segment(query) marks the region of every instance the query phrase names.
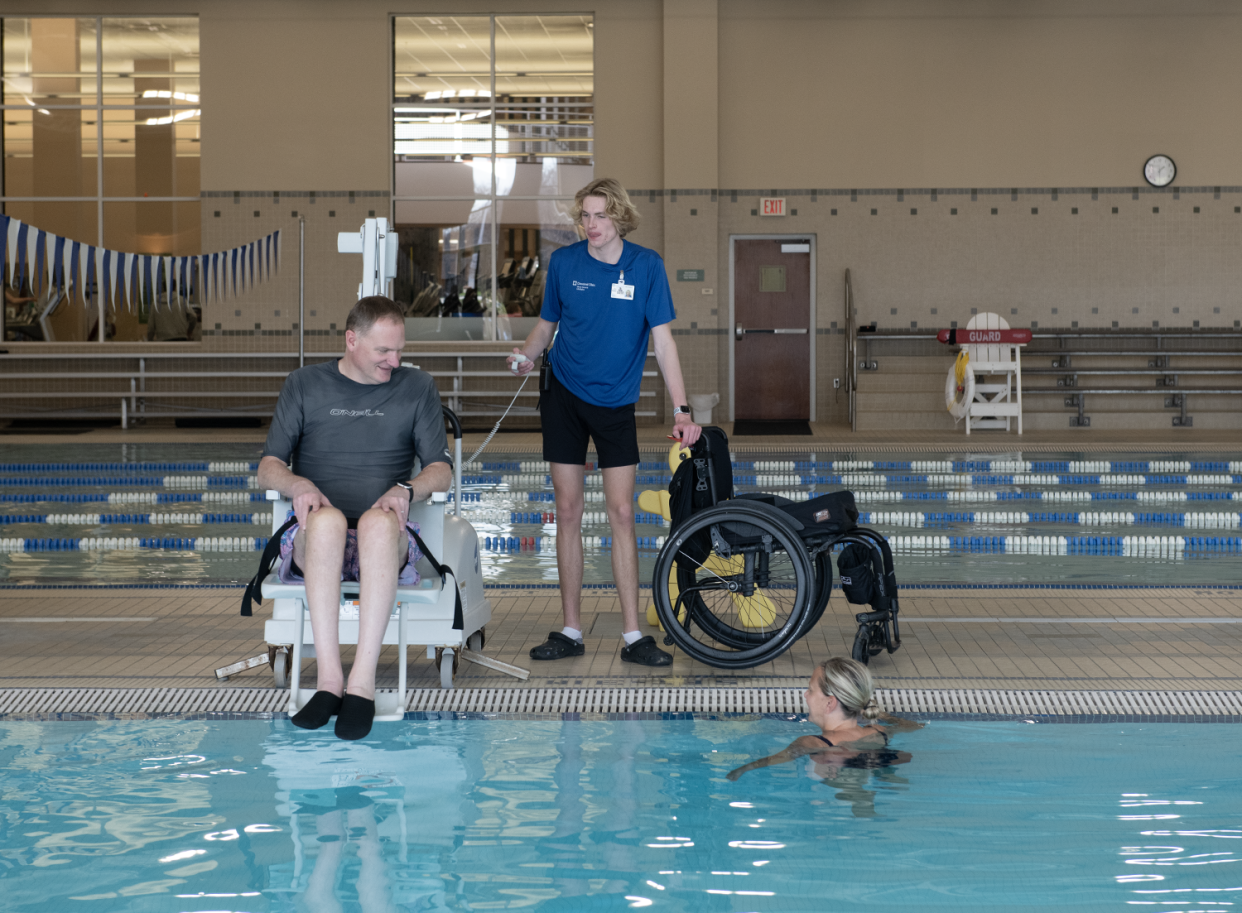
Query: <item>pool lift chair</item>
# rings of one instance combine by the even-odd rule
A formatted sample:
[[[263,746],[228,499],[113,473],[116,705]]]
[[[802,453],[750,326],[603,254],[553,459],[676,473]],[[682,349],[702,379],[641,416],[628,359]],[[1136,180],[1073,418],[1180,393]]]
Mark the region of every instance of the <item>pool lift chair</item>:
[[[398,588],[393,609],[382,643],[398,646],[398,687],[396,692],[376,691],[376,721],[403,719],[407,687],[408,649],[411,644],[426,645],[427,657],[437,664],[442,689],[453,688],[453,676],[463,655],[471,661],[520,677],[529,673],[481,655],[492,614],[491,605],[484,593],[477,534],[470,523],[460,517],[462,426],[452,410],[444,406],[444,415],[453,428],[455,453],[454,476],[455,512],[447,512],[449,493],[435,492],[430,499],[412,504],[408,518],[418,524],[420,536],[445,573],[441,575],[424,554],[418,563],[419,583]],[[314,689],[301,688],[302,660],[316,656],[304,584],[282,584],[276,566],[261,583],[262,598],[275,600],[271,618],[264,625],[276,687],[290,686],[289,713],[294,714],[314,695]],[[358,583],[341,584],[340,644],[358,643]],[[292,503],[270,489],[266,496],[273,504],[273,534],[283,525]]]
[[[891,549],[882,534],[856,524],[858,516],[851,491],[834,492],[806,501],[794,501],[774,494],[732,494],[732,472],[723,431],[710,427],[674,475],[670,491],[673,505],[678,503],[679,476],[698,491],[700,507],[680,514],[674,505],[670,535],[657,557],[653,578],[654,602],[667,645],[675,645],[704,664],[727,669],[750,668],[776,659],[817,624],[828,604],[833,582],[831,554],[838,549],[843,591],[851,604],[870,604],[870,611],[859,612],[850,656],[863,663],[882,652],[894,653],[900,644],[897,588]]]

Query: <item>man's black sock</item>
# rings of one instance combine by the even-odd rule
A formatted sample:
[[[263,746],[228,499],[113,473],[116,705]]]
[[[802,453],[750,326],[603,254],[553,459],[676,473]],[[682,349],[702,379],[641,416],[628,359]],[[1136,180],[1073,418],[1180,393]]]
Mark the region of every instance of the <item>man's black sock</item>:
[[[371,730],[375,712],[375,701],[346,693],[343,698],[335,727],[336,736],[344,740],[358,740],[364,738]]]
[[[301,710],[291,718],[291,723],[301,728],[313,730],[321,728],[340,710],[343,698],[326,691],[317,691]]]

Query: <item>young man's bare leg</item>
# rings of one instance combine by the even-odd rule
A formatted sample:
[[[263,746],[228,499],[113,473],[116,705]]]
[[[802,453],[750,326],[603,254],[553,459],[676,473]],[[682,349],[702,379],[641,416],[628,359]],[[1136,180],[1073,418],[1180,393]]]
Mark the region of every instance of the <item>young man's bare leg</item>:
[[[341,570],[344,556],[347,520],[337,508],[322,507],[309,513],[304,527],[299,529],[295,537],[293,559],[304,574],[308,607],[316,650],[317,666],[316,694],[291,720],[300,728],[319,729],[337,712],[344,689],[344,678],[339,649],[339,613]]]
[[[581,593],[583,574],[583,552],[581,534],[584,503],[584,465],[551,463],[550,469],[555,495],[557,534],[557,560],[560,592],[564,621],[564,631],[551,633],[547,642],[532,649],[529,656],[536,660],[549,660],[581,655],[585,652],[582,642]]]
[[[638,631],[638,558],[633,507],[636,470],[636,465],[606,468],[602,469],[604,494],[612,535],[612,566],[614,582],[617,588],[623,616],[623,633],[635,635]]]
[[[653,637],[640,635],[638,615],[638,557],[633,509],[636,465],[603,468],[604,493],[612,532],[612,565],[614,578],[622,608],[624,647],[621,653],[622,661],[649,666],[663,666],[671,664],[673,656],[659,649]]]
[[[550,464],[555,496],[557,531],[557,560],[560,592],[565,626],[581,630],[581,592],[584,563],[581,535],[584,506],[584,465]]]

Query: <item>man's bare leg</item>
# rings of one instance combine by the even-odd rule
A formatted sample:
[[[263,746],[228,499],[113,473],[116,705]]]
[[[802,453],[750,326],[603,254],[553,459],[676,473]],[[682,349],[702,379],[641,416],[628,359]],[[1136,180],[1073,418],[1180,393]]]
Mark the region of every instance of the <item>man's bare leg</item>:
[[[584,507],[584,465],[551,463],[550,467],[555,496],[557,535],[557,560],[560,591],[565,627],[581,630],[581,592],[583,576],[582,519]]]
[[[408,536],[395,513],[374,508],[365,512],[358,522],[359,576],[360,585],[359,608],[359,635],[355,659],[349,677],[347,690],[349,694],[374,700],[376,671],[384,634],[394,605],[400,567],[408,553]]]
[[[638,554],[636,540],[633,504],[636,473],[636,465],[606,468],[602,470],[605,499],[612,535],[612,570],[621,605],[623,618],[623,632],[639,631],[638,612]]]
[[[329,692],[339,697],[344,692],[344,679],[339,646],[339,614],[341,573],[348,521],[337,508],[325,507],[309,512],[305,526],[299,529],[294,542],[294,559],[304,574],[308,605],[317,658],[317,690]]]

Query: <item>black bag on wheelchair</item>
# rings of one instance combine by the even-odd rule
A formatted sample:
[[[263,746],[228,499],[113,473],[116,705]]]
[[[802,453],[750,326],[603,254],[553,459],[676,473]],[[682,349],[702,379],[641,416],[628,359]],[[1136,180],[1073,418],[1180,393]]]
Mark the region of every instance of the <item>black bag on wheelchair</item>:
[[[715,426],[703,427],[701,436],[691,448],[691,455],[678,466],[669,485],[670,501],[670,534],[675,534],[677,528],[695,513],[733,497],[733,476],[727,436],[723,430]],[[682,552],[695,561],[704,561],[711,550],[710,531],[705,529],[681,546]]]
[[[691,448],[691,456],[683,461],[675,472],[669,486],[671,523],[673,529],[697,512],[733,497],[733,476],[727,437],[723,430],[714,425],[702,428],[702,435]]]
[[[879,596],[873,550],[859,543],[850,543],[844,547],[837,557],[837,563],[842,590],[849,603],[857,605],[870,605],[875,603]]]

